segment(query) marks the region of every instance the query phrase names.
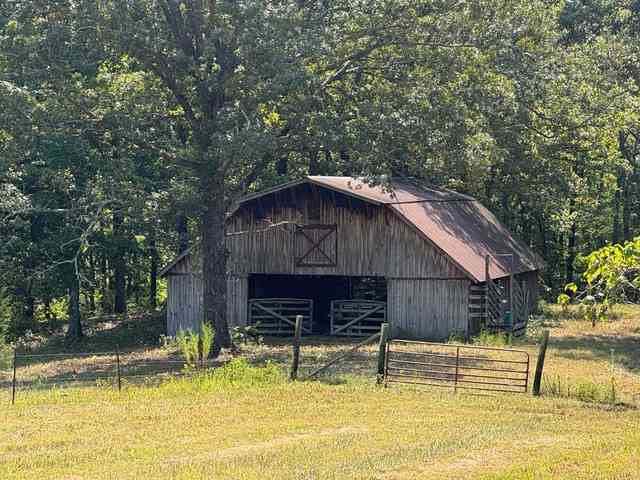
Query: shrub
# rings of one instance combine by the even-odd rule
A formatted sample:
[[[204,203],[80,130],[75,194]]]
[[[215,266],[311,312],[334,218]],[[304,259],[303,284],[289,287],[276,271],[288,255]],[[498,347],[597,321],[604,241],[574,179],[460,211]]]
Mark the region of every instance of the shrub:
[[[581,278],[584,289],[580,290],[578,284],[570,283],[565,286],[564,292],[558,296],[557,302],[566,310],[572,300],[583,306],[584,318],[589,321],[594,327],[598,321],[603,321],[609,318],[610,306],[619,303],[640,301],[640,236],[623,244],[608,245],[578,259],[584,269]]]
[[[464,331],[455,330],[450,334],[448,338],[447,343],[464,343],[466,340]]]
[[[478,336],[477,336],[472,339],[472,343],[483,346],[502,347],[507,346],[511,344],[511,336],[504,332],[492,332],[488,330],[481,330]]]
[[[190,331],[179,331],[176,337],[175,341],[183,356],[188,367],[195,368],[199,365],[204,365],[204,361],[208,358],[215,336],[214,329],[208,324],[203,321],[200,325],[200,331],[197,333]]]
[[[201,349],[201,359],[207,359],[211,350],[214,341],[215,335],[213,327],[210,324],[202,322],[200,330],[200,340],[199,344]]]
[[[237,344],[246,344],[252,342],[259,346],[262,342],[263,338],[260,334],[258,328],[260,323],[254,325],[242,326],[237,326],[233,328],[231,334],[233,342]]]
[[[578,379],[572,382],[568,377],[564,382],[558,374],[554,377],[543,379],[542,388],[542,394],[555,397],[568,398],[590,403],[598,403],[615,404],[617,400],[615,378],[612,374],[610,384],[603,384],[594,382],[588,379]]]
[[[245,358],[235,358],[222,367],[211,370],[203,371],[192,377],[174,378],[163,385],[164,389],[182,393],[194,391],[203,392],[221,390],[225,391],[250,388],[261,388],[284,383],[286,378],[282,370],[274,363],[268,362],[263,366],[252,366]]]
[[[193,368],[197,367],[198,353],[198,348],[199,338],[197,334],[194,334],[190,331],[184,331],[180,330],[175,338],[176,344],[180,350],[184,358],[186,365]]]

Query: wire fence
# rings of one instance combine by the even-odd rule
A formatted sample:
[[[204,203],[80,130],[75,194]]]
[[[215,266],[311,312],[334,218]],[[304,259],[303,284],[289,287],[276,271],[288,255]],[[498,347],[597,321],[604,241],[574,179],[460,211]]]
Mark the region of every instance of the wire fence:
[[[17,396],[22,392],[29,390],[43,390],[66,387],[85,387],[96,386],[121,390],[125,384],[139,384],[160,383],[168,379],[183,376],[188,372],[185,361],[177,357],[161,358],[151,358],[135,353],[123,354],[119,351],[68,353],[20,353],[15,349],[8,369],[0,370],[0,389],[8,391],[10,402],[15,405]],[[198,365],[202,368],[213,365],[208,361]]]

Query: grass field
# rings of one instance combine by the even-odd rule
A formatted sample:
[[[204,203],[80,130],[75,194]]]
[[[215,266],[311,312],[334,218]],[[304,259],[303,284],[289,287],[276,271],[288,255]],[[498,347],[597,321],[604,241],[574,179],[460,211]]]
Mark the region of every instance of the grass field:
[[[206,479],[413,479],[640,479],[640,310],[620,310],[617,319],[593,328],[582,320],[565,320],[553,310],[544,325],[552,331],[547,359],[544,397],[509,395],[478,396],[431,388],[377,387],[372,374],[376,348],[369,347],[321,381],[289,383],[282,372],[290,351],[283,341],[243,348],[242,356],[204,376],[167,380],[160,386],[128,386],[122,393],[103,387],[19,391],[17,406],[0,406],[0,479]],[[302,348],[302,361],[307,369],[346,347],[343,342],[331,343],[317,339]],[[82,349],[102,349],[125,329],[141,328],[114,324],[87,340]],[[165,358],[176,354],[165,348],[128,344],[123,361],[142,357]],[[61,367],[48,362],[23,367],[41,376],[58,374]],[[534,340],[523,340],[517,347],[536,353]],[[612,376],[616,391],[616,405],[611,404]],[[55,344],[40,346],[40,351],[55,351]],[[75,368],[81,368],[83,360],[76,360]]]

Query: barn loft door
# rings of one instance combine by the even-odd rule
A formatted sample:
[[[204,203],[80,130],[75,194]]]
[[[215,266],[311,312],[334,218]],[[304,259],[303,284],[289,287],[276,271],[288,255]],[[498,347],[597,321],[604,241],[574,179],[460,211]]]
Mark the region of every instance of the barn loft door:
[[[337,264],[337,225],[313,224],[315,225],[300,225],[296,227],[295,240],[295,258],[296,266],[303,267],[335,267]]]

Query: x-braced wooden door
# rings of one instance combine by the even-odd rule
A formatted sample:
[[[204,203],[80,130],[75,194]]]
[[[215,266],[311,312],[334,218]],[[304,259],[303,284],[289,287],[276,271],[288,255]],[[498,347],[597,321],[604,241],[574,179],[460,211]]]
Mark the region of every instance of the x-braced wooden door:
[[[317,224],[311,225],[297,225],[295,235],[295,264],[299,267],[335,267],[337,264],[337,225]]]

